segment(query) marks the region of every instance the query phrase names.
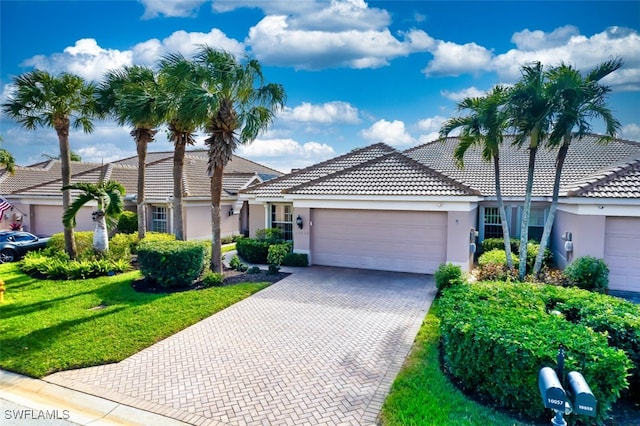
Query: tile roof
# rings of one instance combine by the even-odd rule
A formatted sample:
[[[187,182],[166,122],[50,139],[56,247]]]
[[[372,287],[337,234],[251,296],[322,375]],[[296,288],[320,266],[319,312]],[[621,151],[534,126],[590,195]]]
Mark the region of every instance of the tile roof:
[[[458,138],[450,137],[443,141],[435,141],[404,151],[407,156],[456,180],[480,191],[484,196],[495,196],[494,172],[493,163],[482,160],[480,148],[473,147],[468,150],[464,158],[464,168],[458,168],[451,154],[458,142]],[[598,135],[589,135],[580,139],[574,139],[569,148],[563,169],[560,187],[566,187],[612,165],[627,162],[640,156],[640,143],[616,139],[605,145],[598,143]],[[500,153],[502,195],[506,197],[524,197],[527,176],[528,162],[528,150],[515,147],[511,144],[512,138],[506,137]],[[533,192],[533,196],[551,196],[555,171],[556,150],[541,148],[537,152]]]
[[[640,199],[640,156],[638,160],[622,165],[615,165],[605,170],[590,175],[579,181],[575,182],[570,186],[561,189],[561,194],[568,196],[572,196],[596,198],[636,198]]]
[[[396,151],[388,145],[382,143],[379,143],[355,150],[348,153],[320,163],[279,177],[258,185],[253,186],[240,192],[265,197],[281,197],[283,190],[288,189],[354,166]]]
[[[450,196],[479,195],[479,192],[449,178],[417,162],[398,152],[393,152],[385,155],[351,167],[290,188],[283,191],[285,193],[303,194],[370,195],[405,195],[428,196]]]

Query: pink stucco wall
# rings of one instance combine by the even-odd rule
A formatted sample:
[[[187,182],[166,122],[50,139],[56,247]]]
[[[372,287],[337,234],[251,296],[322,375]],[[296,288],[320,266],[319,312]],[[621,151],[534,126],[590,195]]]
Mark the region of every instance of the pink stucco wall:
[[[470,270],[473,265],[473,254],[470,250],[470,245],[471,241],[470,237],[471,231],[477,229],[477,208],[470,211],[452,211],[448,212],[447,225],[447,250],[446,261],[459,266],[466,272]]]
[[[266,214],[264,205],[260,204],[249,204],[249,221],[250,237],[253,238],[255,237],[255,233],[257,229],[263,229],[266,227],[265,222],[266,218],[265,216]]]
[[[188,206],[185,210],[185,229],[186,239],[191,240],[196,240],[211,239],[212,226],[211,225],[211,205]],[[234,204],[221,204],[221,237],[234,235],[239,233],[239,215],[228,215]]]
[[[553,253],[554,260],[558,267],[563,268],[574,259],[580,257],[589,255],[598,258],[604,258],[605,225],[606,221],[606,216],[584,215],[579,215],[564,211],[558,211],[553,231],[551,249]],[[572,232],[573,252],[567,253],[564,247],[565,240],[561,237],[567,232]]]
[[[307,208],[294,208],[293,215],[294,222],[293,227],[294,252],[309,254],[310,248],[310,229],[311,209]],[[303,228],[301,229],[296,225],[295,221],[299,214],[303,221]]]

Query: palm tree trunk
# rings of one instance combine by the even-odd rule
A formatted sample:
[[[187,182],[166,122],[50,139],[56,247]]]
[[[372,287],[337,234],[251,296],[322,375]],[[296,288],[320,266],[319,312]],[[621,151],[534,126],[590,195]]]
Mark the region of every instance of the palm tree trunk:
[[[71,166],[69,142],[69,119],[64,119],[62,124],[56,126],[56,130],[58,137],[60,150],[62,187],[66,187],[70,185],[71,181]],[[77,252],[74,235],[74,231],[72,227],[65,227],[64,232],[65,250],[71,259],[75,259],[77,256]],[[63,191],[63,212],[66,212],[71,204],[71,191],[67,189]]]
[[[144,204],[145,202],[145,183],[146,161],[147,148],[148,140],[139,140],[137,144],[138,162],[137,198],[138,233],[139,240],[141,240],[145,237],[146,231],[146,208]],[[146,137],[142,135],[141,139]]]
[[[495,181],[496,193],[501,221],[505,248],[506,259],[506,263],[509,270],[513,270],[513,262],[511,252],[509,229],[504,203],[501,192],[500,175],[499,156],[494,154],[494,161]]]
[[[222,273],[221,235],[221,228],[220,224],[221,218],[221,210],[220,205],[222,192],[223,166],[214,166],[213,173],[211,179],[211,192],[212,208],[211,213],[212,235],[212,252],[210,269],[214,272]]]
[[[185,136],[181,134],[175,145],[173,164],[173,197],[174,195],[173,204],[173,230],[177,240],[184,240],[183,205],[183,174],[184,160],[186,148],[186,140]]]
[[[522,213],[521,230],[519,253],[519,279],[524,279],[526,272],[527,250],[529,221],[532,195],[535,161],[537,150],[537,140],[536,143],[531,143],[529,150],[529,160],[527,182],[525,200]]]
[[[548,245],[555,218],[559,196],[560,181],[562,170],[571,140],[571,132],[565,134],[563,144],[559,149],[556,161],[556,171],[553,189],[552,201],[546,221],[540,243],[539,251],[536,258],[533,270],[533,274],[537,275],[541,269],[545,250]]]
[[[93,248],[95,252],[100,254],[104,254],[108,251],[109,245],[107,229],[105,212],[99,208],[93,215],[93,219],[95,223],[95,226],[93,240]]]

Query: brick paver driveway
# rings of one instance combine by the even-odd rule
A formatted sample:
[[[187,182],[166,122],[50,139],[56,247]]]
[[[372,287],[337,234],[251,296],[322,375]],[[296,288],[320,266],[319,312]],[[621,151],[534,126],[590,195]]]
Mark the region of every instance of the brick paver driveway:
[[[53,374],[45,380],[194,424],[233,425],[365,425],[374,424],[384,399],[408,352],[436,292],[432,276],[322,267],[304,268],[270,287],[119,363]]]

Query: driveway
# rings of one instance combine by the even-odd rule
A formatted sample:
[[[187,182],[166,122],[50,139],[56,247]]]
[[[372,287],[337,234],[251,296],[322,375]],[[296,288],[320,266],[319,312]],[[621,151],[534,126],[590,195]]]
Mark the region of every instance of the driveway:
[[[232,425],[369,425],[373,424],[436,293],[432,276],[314,266],[297,270],[294,274],[254,295],[146,349],[119,363],[58,373],[48,376],[44,380],[193,424]]]

